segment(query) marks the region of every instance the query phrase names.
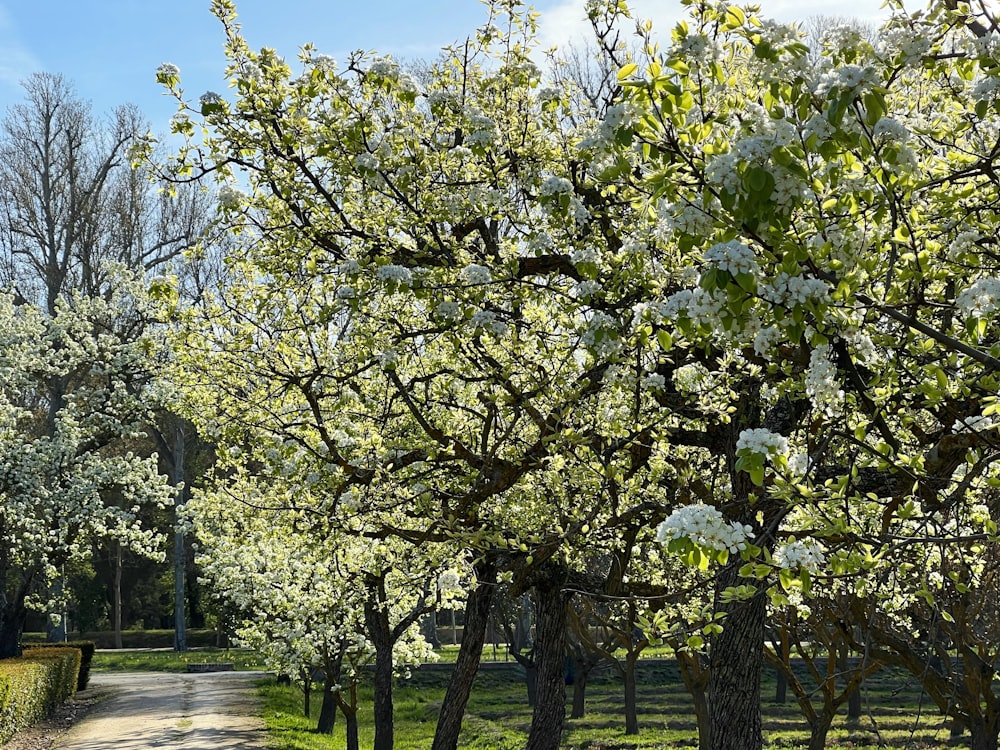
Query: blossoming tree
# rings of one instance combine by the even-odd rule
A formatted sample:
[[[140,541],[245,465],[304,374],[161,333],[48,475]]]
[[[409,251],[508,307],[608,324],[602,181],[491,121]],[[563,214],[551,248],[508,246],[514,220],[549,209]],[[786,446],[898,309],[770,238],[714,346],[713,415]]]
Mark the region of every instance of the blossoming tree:
[[[639,61],[620,60],[623,96],[598,118],[572,111],[570,91],[545,87],[529,56],[532,18],[513,0],[491,6],[508,28],[487,24],[467,45],[449,51],[419,86],[390,59],[355,55],[342,69],[307,45],[297,74],[271,50],[251,52],[239,34],[232,3],[218,0],[212,6],[226,28],[233,102],[209,92],[193,107],[182,98],[178,69],[164,64],[157,76],[181,101],[173,129],[192,139],[204,124],[207,141],[190,140],[175,161],[175,180],[215,174],[227,224],[245,240],[224,295],[199,310],[181,311],[191,411],[206,430],[236,430],[262,468],[281,470],[265,451],[311,456],[321,467],[309,481],[325,486],[324,523],[363,516],[370,535],[471,552],[481,584],[503,574],[539,593],[540,688],[528,748],[557,747],[563,714],[562,669],[566,603],[577,557],[638,519],[666,519],[658,531],[668,550],[713,573],[719,607],[698,637],[708,649],[711,717],[703,747],[760,748],[760,670],[767,602],[826,574],[864,575],[883,548],[943,539],[961,544],[950,514],[995,480],[996,260],[997,44],[984,25],[940,4],[912,18],[899,9],[875,48],[856,35],[831,36],[821,54],[810,55],[797,32],[726,3],[695,3],[662,51],[650,42]],[[468,596],[467,641],[440,723],[436,749],[454,745],[491,587],[483,584]],[[621,3],[592,4],[594,19],[621,13]],[[986,521],[975,534],[996,535]]]
[[[152,406],[148,388],[151,339],[120,335],[123,322],[144,317],[142,285],[123,276],[117,292],[108,300],[75,296],[59,301],[52,317],[6,293],[0,296],[0,535],[0,658],[18,655],[27,608],[51,612],[49,584],[59,576],[62,565],[89,555],[93,540],[115,540],[147,555],[160,555],[158,535],[139,526],[136,515],[143,504],[164,504],[172,494],[155,461],[117,448],[122,442],[136,440]],[[65,384],[60,403],[46,400],[50,380],[58,378]]]
[[[670,258],[660,294],[648,301],[645,320],[660,339],[662,374],[680,384],[698,372],[702,427],[716,438],[704,453],[706,474],[717,478],[712,504],[678,509],[661,528],[672,551],[717,564],[725,616],[723,632],[711,642],[712,747],[760,747],[758,693],[730,691],[725,684],[758,685],[765,591],[780,599],[788,587],[808,588],[817,574],[860,575],[887,549],[934,543],[959,556],[971,537],[995,537],[996,523],[980,513],[981,525],[966,529],[954,523],[996,479],[994,412],[997,371],[995,237],[997,185],[992,169],[998,137],[996,20],[986,16],[973,20],[946,3],[932,3],[928,12],[907,15],[899,5],[874,48],[855,33],[830,34],[820,55],[809,56],[796,31],[723,3],[700,7],[672,32],[671,46],[621,70],[633,115],[605,178],[609,186],[626,178],[652,223],[665,234],[662,250]]]

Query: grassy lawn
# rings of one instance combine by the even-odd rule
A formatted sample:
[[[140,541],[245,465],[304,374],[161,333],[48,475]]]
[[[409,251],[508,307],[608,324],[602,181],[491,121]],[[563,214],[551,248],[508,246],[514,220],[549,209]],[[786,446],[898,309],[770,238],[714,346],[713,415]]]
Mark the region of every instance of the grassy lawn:
[[[92,667],[93,672],[150,671],[185,672],[189,663],[233,663],[236,670],[261,670],[265,668],[256,652],[242,649],[212,649],[193,649],[182,653],[165,650],[100,650],[95,652]]]
[[[597,678],[588,689],[588,713],[583,719],[568,720],[562,747],[575,750],[652,750],[656,748],[695,748],[697,744],[696,726],[690,702],[675,667],[667,661],[642,665],[639,678],[640,736],[627,738],[623,732],[621,685],[611,673]],[[898,672],[886,671],[869,680],[864,694],[865,716],[852,727],[842,718],[828,736],[828,746],[836,748],[910,750],[948,747],[948,729],[909,678]],[[467,713],[460,745],[464,750],[520,750],[524,745],[531,717],[523,681],[516,666],[485,668],[479,675]],[[339,750],[344,747],[342,716],[330,738],[312,732],[321,697],[316,693],[312,700],[312,721],[302,716],[302,692],[296,688],[283,688],[270,683],[260,687],[265,704],[265,718],[271,731],[275,750]],[[412,680],[399,682],[394,694],[396,713],[396,747],[404,748],[430,747],[448,672],[440,669],[415,670]],[[765,700],[763,721],[767,748],[804,748],[809,732],[793,700],[781,706]],[[372,746],[371,691],[361,693],[360,746]],[[763,687],[766,699],[774,696],[773,674]]]

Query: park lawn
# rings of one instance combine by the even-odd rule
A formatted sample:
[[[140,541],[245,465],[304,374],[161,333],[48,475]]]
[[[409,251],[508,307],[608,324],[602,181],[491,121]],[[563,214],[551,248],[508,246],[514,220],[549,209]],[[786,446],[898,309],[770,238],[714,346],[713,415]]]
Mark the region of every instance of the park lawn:
[[[697,748],[697,732],[691,704],[673,663],[660,661],[641,664],[638,687],[640,736],[625,737],[620,681],[610,672],[596,678],[588,688],[587,715],[581,719],[567,719],[562,748],[576,750],[653,750],[657,748]],[[828,738],[828,747],[858,750],[881,747],[893,750],[948,747],[948,730],[933,706],[906,675],[888,669],[868,680],[863,697],[865,716],[851,727],[844,718],[835,723]],[[524,683],[516,666],[485,667],[480,674],[467,711],[460,746],[465,750],[519,750],[524,747],[532,711],[526,704]],[[341,715],[332,736],[317,735],[313,730],[320,703],[318,692],[312,699],[312,721],[302,716],[302,692],[297,688],[280,687],[269,682],[260,686],[273,750],[342,750],[345,746]],[[411,680],[399,682],[394,692],[396,748],[430,747],[447,677],[445,668],[416,669]],[[765,700],[763,721],[767,749],[806,747],[809,731],[792,698],[783,706]],[[361,747],[371,746],[374,732],[371,714],[371,690],[360,690],[359,734]],[[764,684],[764,696],[771,698],[775,688],[772,674]],[[567,696],[570,700],[572,687],[567,687]]]
[[[99,650],[95,652],[92,665],[93,672],[152,671],[185,672],[190,663],[233,663],[236,670],[242,671],[265,670],[264,662],[255,651],[242,649],[223,649],[208,648],[194,649],[180,653],[169,650]]]

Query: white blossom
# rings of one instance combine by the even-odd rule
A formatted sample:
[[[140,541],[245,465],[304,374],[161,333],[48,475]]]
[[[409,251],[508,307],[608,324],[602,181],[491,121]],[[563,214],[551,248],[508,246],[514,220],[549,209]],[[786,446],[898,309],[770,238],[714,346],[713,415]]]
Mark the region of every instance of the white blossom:
[[[460,270],[458,275],[463,284],[472,286],[489,284],[492,280],[490,269],[485,266],[474,264],[469,264]]]
[[[713,506],[701,503],[682,506],[674,510],[657,528],[657,540],[664,544],[671,539],[686,538],[700,546],[721,551],[725,550],[735,553],[745,549],[753,531],[752,526],[726,521],[721,512]]]
[[[800,569],[813,573],[819,571],[826,562],[825,550],[819,542],[811,540],[793,540],[777,548],[774,553],[772,559],[779,568],[791,570]]]
[[[746,451],[757,454],[768,455],[777,453],[783,455],[788,453],[788,441],[784,436],[770,431],[765,428],[749,428],[741,431],[736,444],[737,451]]]

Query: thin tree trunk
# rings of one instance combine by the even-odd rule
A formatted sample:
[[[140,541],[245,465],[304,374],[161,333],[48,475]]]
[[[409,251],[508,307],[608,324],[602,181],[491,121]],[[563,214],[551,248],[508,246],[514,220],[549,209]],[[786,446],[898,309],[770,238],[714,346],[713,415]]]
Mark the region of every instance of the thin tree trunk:
[[[184,482],[185,446],[185,432],[182,424],[178,421],[174,426],[174,442],[171,454],[171,463],[170,482],[176,489],[174,508],[175,520],[174,547],[174,616],[175,638],[174,649],[178,652],[187,652],[186,631],[185,591],[186,577],[186,565],[185,536],[179,516],[186,499]]]
[[[637,708],[636,679],[636,663],[638,654],[633,652],[626,655],[624,674],[625,721],[625,734],[629,736],[639,735]]]
[[[122,578],[123,558],[122,546],[120,542],[116,542],[115,547],[115,553],[113,585],[113,617],[114,645],[116,649],[123,649],[122,631],[123,605],[121,589]]]
[[[711,719],[707,694],[708,673],[703,667],[698,654],[683,650],[677,645],[673,643],[678,667],[686,688],[693,700],[694,710],[698,728],[699,750],[709,750],[710,746],[711,724]]]
[[[723,624],[723,630],[711,645],[709,687],[711,714],[711,732],[710,747],[714,750],[760,750],[763,744],[761,714],[761,677],[766,610],[765,597],[758,592],[748,600],[729,605]],[[753,584],[754,581],[739,578],[736,565],[732,564],[722,572],[718,585],[721,590],[737,584]]]
[[[586,690],[589,679],[589,674],[592,669],[593,663],[585,658],[575,659],[575,668],[573,678],[573,700],[572,705],[571,718],[581,718],[585,715],[586,709]]]
[[[484,562],[475,566],[477,588],[469,593],[466,605],[464,635],[442,705],[431,750],[456,750],[465,710],[479,666],[496,580],[496,563]]]
[[[545,572],[545,581],[535,584],[536,623],[535,660],[538,670],[536,700],[526,750],[559,750],[566,709],[565,682],[565,666],[568,595],[561,590],[566,577],[566,571],[559,564],[551,563]]]

